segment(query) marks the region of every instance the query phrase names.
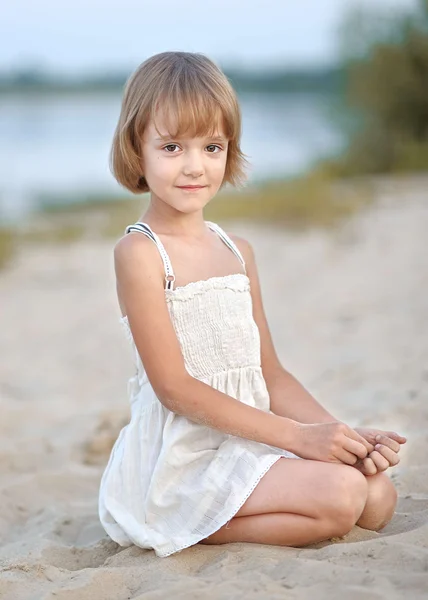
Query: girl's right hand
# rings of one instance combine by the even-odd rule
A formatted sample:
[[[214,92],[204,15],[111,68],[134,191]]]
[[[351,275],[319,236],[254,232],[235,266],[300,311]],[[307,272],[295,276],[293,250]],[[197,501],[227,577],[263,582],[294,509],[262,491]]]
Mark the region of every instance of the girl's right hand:
[[[292,452],[303,458],[326,462],[343,463],[350,465],[354,465],[359,459],[363,459],[375,448],[371,444],[355,431],[344,423],[335,421],[328,423],[322,423],[308,424],[298,423],[295,443]]]

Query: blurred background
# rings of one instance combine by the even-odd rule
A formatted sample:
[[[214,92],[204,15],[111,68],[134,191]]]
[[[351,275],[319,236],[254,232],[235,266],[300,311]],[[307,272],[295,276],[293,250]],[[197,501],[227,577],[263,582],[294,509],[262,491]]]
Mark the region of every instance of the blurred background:
[[[119,111],[124,83],[135,68],[150,55],[170,49],[205,52],[222,67],[238,92],[243,114],[242,147],[251,164],[248,186],[229,202],[234,190],[224,190],[223,200],[208,207],[206,217],[219,219],[235,216],[285,221],[287,225],[328,222],[370,200],[367,186],[355,195],[355,186],[340,187],[340,205],[334,200],[335,183],[365,175],[424,171],[428,164],[428,114],[427,91],[428,49],[428,3],[424,0],[389,0],[341,2],[337,0],[304,1],[290,4],[275,0],[265,2],[205,2],[203,10],[191,0],[167,3],[161,12],[156,1],[124,0],[121,4],[96,0],[55,3],[47,0],[35,3],[19,0],[3,8],[0,29],[0,175],[1,260],[5,262],[12,251],[12,230],[29,235],[24,223],[32,219],[32,237],[74,239],[86,234],[79,215],[73,222],[69,208],[104,213],[97,221],[97,230],[116,237],[135,206],[138,213],[147,196],[133,197],[116,183],[108,168],[108,154]],[[45,220],[35,219],[35,215],[49,215]],[[58,209],[69,210],[60,217]]]

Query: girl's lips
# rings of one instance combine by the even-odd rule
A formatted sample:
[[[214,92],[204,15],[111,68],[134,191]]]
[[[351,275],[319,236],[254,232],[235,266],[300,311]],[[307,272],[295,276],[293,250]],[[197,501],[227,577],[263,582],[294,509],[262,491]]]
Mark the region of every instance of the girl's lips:
[[[195,191],[200,190],[205,188],[207,186],[176,186],[180,189],[191,191]]]

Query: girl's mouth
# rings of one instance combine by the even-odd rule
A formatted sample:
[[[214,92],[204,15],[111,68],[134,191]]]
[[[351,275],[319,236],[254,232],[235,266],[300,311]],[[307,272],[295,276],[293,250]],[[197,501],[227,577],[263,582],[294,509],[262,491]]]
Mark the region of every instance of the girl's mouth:
[[[180,189],[190,191],[195,191],[200,190],[205,188],[207,186],[176,186]]]

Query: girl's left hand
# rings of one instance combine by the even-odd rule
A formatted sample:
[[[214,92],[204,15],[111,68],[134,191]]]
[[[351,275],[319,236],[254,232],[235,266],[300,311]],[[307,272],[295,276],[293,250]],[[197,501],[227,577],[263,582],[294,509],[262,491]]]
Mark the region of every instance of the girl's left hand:
[[[365,475],[373,475],[399,463],[398,453],[400,449],[400,445],[406,443],[406,438],[395,432],[388,432],[376,429],[362,428],[354,428],[355,431],[374,446],[374,450],[364,459],[359,459],[354,466]]]

